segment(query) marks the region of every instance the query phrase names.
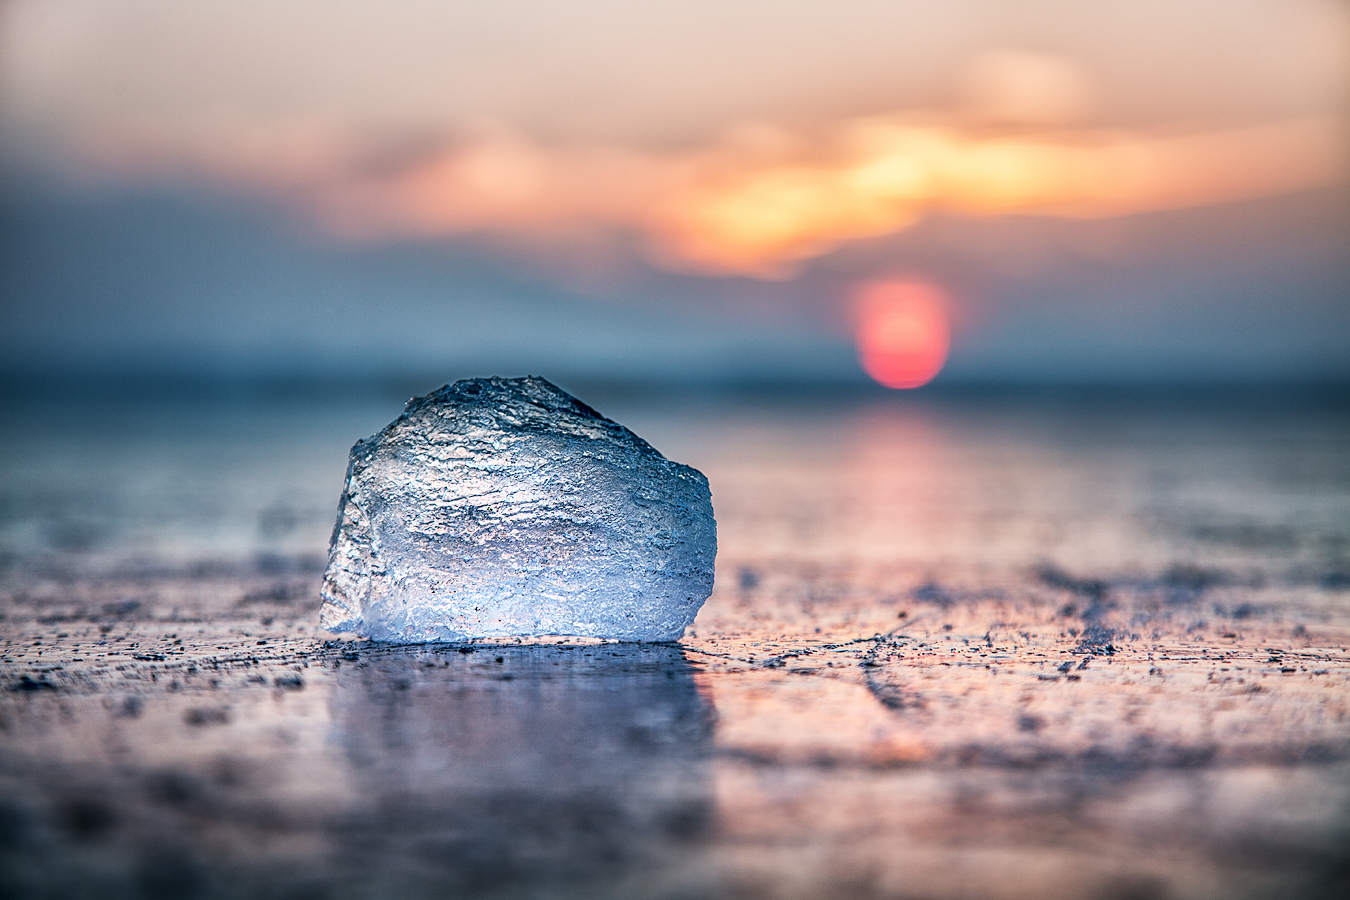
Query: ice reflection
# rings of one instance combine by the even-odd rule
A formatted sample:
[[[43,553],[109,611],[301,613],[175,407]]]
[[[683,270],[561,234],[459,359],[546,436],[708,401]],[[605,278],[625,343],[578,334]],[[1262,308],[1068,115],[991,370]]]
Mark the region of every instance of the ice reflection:
[[[605,645],[538,646],[411,647],[368,651],[339,668],[333,705],[336,736],[351,767],[357,802],[338,842],[340,865],[380,894],[409,896],[434,885],[453,885],[456,896],[545,891],[551,896],[652,896],[698,888],[700,847],[712,815],[712,793],[706,761],[711,732],[711,709],[700,696],[681,648],[670,646]]]

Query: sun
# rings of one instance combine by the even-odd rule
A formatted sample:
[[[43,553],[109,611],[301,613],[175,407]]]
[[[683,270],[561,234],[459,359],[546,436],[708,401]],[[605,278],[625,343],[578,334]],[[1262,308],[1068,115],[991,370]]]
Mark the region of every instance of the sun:
[[[946,312],[947,303],[944,293],[935,285],[916,281],[878,281],[865,284],[857,294],[858,326],[856,336],[856,347],[862,367],[875,381],[889,388],[910,389],[919,387],[931,381],[942,369],[949,349],[950,333]]]

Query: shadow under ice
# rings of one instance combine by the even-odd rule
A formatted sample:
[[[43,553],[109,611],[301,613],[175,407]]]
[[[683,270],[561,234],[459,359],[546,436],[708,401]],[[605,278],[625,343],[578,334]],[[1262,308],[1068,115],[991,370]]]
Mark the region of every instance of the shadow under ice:
[[[712,715],[693,683],[692,670],[679,647],[643,645],[551,646],[476,646],[375,648],[339,668],[333,704],[334,736],[342,744],[358,801],[334,835],[335,862],[356,892],[408,897],[427,892],[465,896],[662,896],[692,888],[702,868],[695,859],[713,814],[707,763]]]

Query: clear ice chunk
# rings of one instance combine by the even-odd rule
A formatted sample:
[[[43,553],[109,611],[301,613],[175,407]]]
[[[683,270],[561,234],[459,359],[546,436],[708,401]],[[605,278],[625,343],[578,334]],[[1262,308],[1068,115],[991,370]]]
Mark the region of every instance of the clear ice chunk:
[[[353,446],[322,587],[321,626],[333,632],[353,632],[381,642],[418,643],[529,635],[572,635],[635,641],[678,640],[712,590],[717,532],[707,478],[697,470],[668,460],[640,438],[541,377],[466,379],[409,402],[402,415],[379,433]]]

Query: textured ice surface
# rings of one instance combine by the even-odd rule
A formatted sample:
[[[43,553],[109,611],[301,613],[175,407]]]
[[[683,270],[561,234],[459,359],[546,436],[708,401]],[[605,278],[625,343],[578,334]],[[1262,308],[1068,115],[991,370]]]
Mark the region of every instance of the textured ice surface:
[[[717,535],[707,479],[698,471],[668,460],[640,438],[541,378],[464,380],[409,402],[403,414],[378,434],[353,446],[322,590],[321,624],[331,631],[351,631],[376,640],[412,643],[514,635],[576,635],[628,640],[678,640],[712,590]]]

